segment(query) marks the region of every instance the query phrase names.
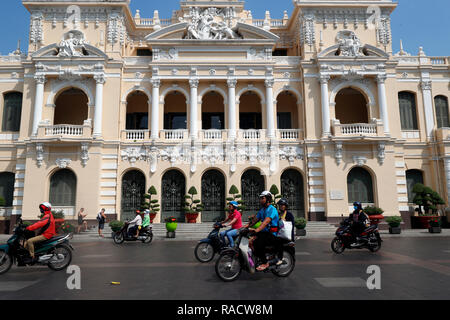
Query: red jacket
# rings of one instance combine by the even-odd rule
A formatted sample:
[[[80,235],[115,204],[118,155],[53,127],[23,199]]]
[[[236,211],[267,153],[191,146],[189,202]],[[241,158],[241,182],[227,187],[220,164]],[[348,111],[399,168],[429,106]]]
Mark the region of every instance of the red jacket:
[[[27,227],[26,229],[32,231],[41,228],[40,232],[40,235],[43,235],[46,239],[50,239],[56,235],[55,228],[55,221],[51,211],[46,211],[42,219],[34,224]]]

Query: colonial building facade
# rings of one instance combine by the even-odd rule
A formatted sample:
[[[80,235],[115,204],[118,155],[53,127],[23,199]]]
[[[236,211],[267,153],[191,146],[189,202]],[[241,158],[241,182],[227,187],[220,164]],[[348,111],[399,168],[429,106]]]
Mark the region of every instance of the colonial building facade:
[[[420,181],[436,190],[448,201],[450,184],[449,57],[428,57],[421,47],[414,56],[402,50],[392,53],[390,15],[398,4],[390,0],[294,0],[291,17],[285,12],[282,19],[272,19],[269,12],[257,20],[241,0],[202,0],[182,1],[171,17],[162,18],[156,9],[152,19],[130,11],[129,0],[87,0],[69,1],[47,0],[23,0],[23,5],[31,14],[28,54],[17,51],[0,58],[0,122],[0,192],[6,201],[0,223],[4,233],[20,214],[26,219],[36,219],[39,202],[49,201],[70,218],[83,206],[93,220],[102,206],[111,218],[126,219],[139,207],[147,190],[154,185],[161,208],[155,222],[172,215],[183,221],[184,194],[193,185],[206,208],[197,221],[211,221],[222,215],[230,187],[236,185],[250,215],[258,209],[258,193],[275,185],[288,200],[294,214],[313,220],[335,221],[349,212],[349,205],[356,200],[383,208],[387,216],[404,215],[406,223],[412,209],[412,186]],[[279,5],[292,5],[286,0]]]

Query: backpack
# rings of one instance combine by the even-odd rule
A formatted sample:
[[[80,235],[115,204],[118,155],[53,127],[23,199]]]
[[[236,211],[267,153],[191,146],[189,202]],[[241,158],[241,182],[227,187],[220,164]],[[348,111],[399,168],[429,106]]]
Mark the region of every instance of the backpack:
[[[101,223],[104,221],[104,217],[102,216],[100,212],[99,212],[97,216],[97,220],[100,224]]]

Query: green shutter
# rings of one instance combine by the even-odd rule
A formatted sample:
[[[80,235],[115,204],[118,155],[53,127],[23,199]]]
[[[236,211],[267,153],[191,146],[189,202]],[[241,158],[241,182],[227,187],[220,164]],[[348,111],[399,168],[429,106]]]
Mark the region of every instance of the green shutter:
[[[435,108],[436,112],[437,128],[450,127],[449,118],[448,101],[446,97],[442,96],[439,96],[435,97]]]

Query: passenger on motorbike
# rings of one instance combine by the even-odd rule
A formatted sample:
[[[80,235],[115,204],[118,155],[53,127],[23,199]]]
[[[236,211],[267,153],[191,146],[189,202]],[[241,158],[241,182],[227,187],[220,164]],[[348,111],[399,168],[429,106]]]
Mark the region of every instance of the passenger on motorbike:
[[[234,247],[234,237],[238,236],[238,231],[242,226],[242,215],[237,209],[239,205],[236,201],[231,201],[228,206],[229,213],[228,218],[221,222],[222,226],[226,227],[231,225],[231,229],[221,232],[220,234],[223,244],[225,241],[225,236],[228,238],[230,247]]]
[[[144,212],[144,218],[142,224],[142,228],[148,228],[146,227],[150,226],[150,211],[151,210],[147,209]]]
[[[278,232],[279,215],[275,207],[271,204],[272,200],[272,194],[268,191],[263,191],[260,196],[260,202],[261,208],[256,217],[255,223],[262,221],[261,225],[257,229],[249,228],[252,233],[256,234],[256,238],[253,242],[255,256],[259,257],[261,264],[257,268],[258,271],[263,271],[269,267],[265,253],[265,247],[274,245],[276,252],[280,252],[282,249],[282,242],[276,236]]]
[[[278,204],[279,216],[281,221],[286,221],[291,222],[292,226],[296,225],[295,224],[295,219],[293,214],[289,211],[288,210],[288,201],[284,198],[283,198],[278,201],[277,206]],[[295,237],[294,228],[292,228],[291,237],[290,241],[295,241]]]
[[[128,236],[131,237],[138,237],[139,229],[140,226],[142,226],[142,219],[141,214],[139,210],[136,210],[136,216],[133,220],[129,222],[128,231]]]
[[[25,263],[29,263],[35,260],[34,248],[35,244],[46,240],[50,239],[56,235],[55,228],[55,221],[53,216],[51,212],[51,203],[45,202],[39,205],[40,212],[44,215],[41,220],[27,227],[26,230],[33,231],[40,228],[38,235],[29,239],[25,242],[24,246],[29,252],[30,258],[26,259]]]
[[[362,239],[361,237],[360,239],[360,235],[370,224],[368,215],[363,211],[362,204],[359,202],[355,202],[353,203],[354,209],[354,211],[350,214],[349,219],[350,224],[351,222],[351,229],[353,233],[353,235],[356,239],[356,245],[359,245]]]

